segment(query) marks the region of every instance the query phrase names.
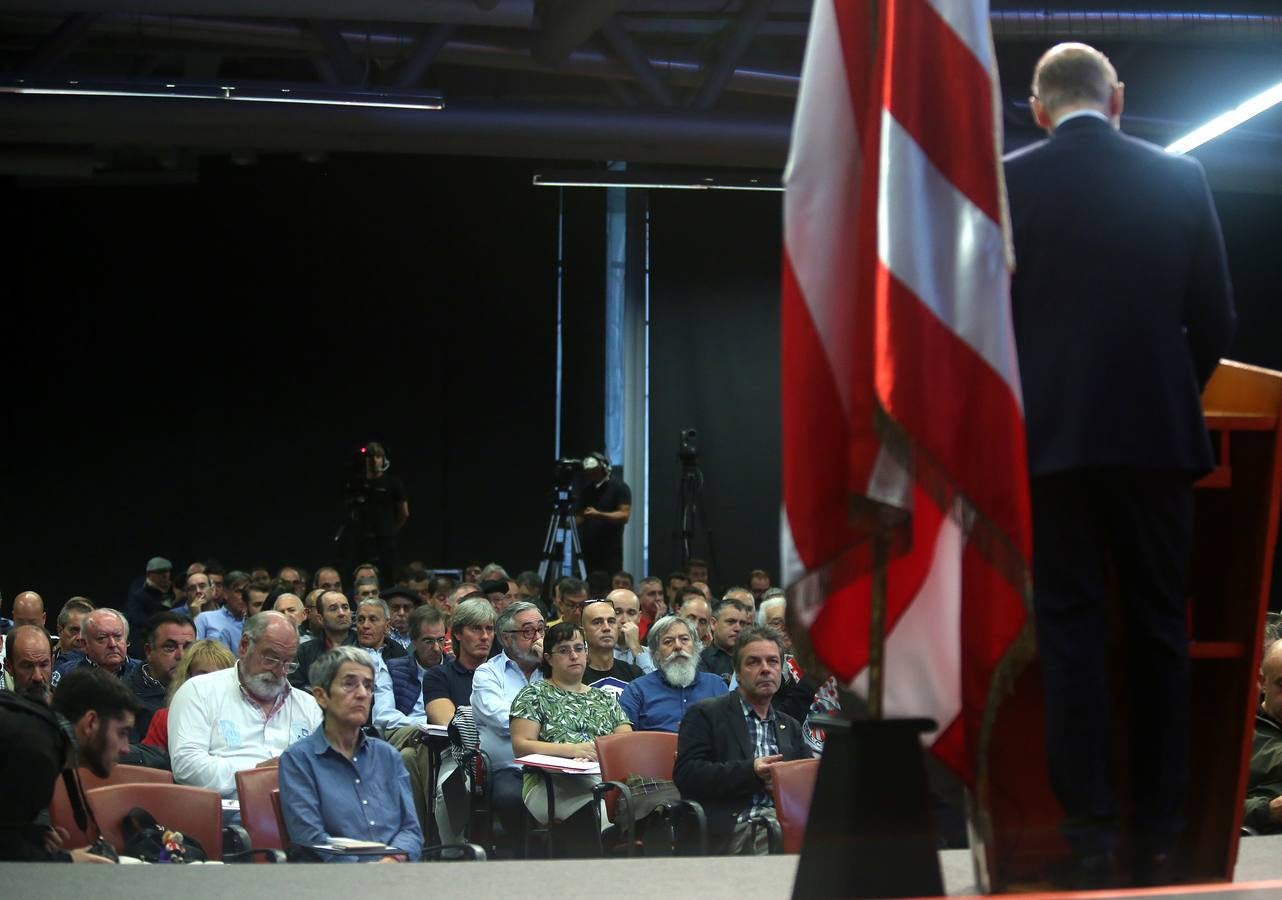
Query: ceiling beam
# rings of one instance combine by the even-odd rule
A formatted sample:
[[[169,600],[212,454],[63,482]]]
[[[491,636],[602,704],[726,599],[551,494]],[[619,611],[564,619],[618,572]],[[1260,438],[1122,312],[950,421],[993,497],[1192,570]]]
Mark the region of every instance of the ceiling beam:
[[[560,65],[571,51],[583,44],[615,14],[619,0],[542,0],[538,8],[539,19],[541,27],[533,49],[534,58],[543,65],[554,68]]]
[[[20,70],[40,74],[48,74],[54,71],[73,53],[81,46],[99,17],[97,13],[81,13],[73,14],[64,19],[49,37],[39,45],[21,65]]]
[[[710,70],[690,104],[695,109],[710,109],[718,100],[730,78],[768,13],[771,0],[747,0],[744,8],[729,29],[722,41],[717,61],[714,67]]]
[[[612,17],[602,25],[601,32],[616,54],[632,73],[643,90],[660,106],[670,108],[673,104],[673,98],[667,86],[657,75],[648,58],[624,29],[617,19]]]

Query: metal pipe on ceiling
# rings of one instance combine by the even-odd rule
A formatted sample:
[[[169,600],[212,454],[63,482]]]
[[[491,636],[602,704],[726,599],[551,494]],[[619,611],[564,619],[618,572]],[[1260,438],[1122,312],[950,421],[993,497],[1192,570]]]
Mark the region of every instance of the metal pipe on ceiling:
[[[129,0],[128,7],[133,12],[161,15],[225,17],[263,17],[325,19],[333,20],[476,25],[530,29],[534,23],[534,0],[487,0],[483,4],[470,0],[150,0]],[[116,13],[122,6],[116,0],[0,0],[0,12],[53,13],[61,16],[73,12]]]
[[[370,152],[594,160],[622,158],[643,163],[708,165],[774,169],[784,165],[791,128],[791,116],[760,116],[684,110],[586,110],[575,108],[511,108],[454,104],[433,112],[386,109],[261,106],[208,100],[163,100],[0,95],[0,132],[8,143],[126,145],[145,147],[193,147],[222,150],[243,148],[249,134],[255,149],[264,152],[299,151]]]
[[[1243,43],[1282,40],[1282,15],[1215,10],[1195,11],[1171,11],[1108,9],[1095,10],[1040,8],[989,10],[994,40],[1036,40],[1059,37],[1073,37],[1079,39],[1107,37],[1141,40],[1169,39],[1174,38],[1203,42]]]

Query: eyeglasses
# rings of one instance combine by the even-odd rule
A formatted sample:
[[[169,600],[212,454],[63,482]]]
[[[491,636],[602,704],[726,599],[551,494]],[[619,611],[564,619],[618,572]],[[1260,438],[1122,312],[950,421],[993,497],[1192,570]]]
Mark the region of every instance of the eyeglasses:
[[[448,639],[444,636],[437,637],[425,636],[417,638],[417,642],[429,646],[444,646],[447,640]]]
[[[295,661],[286,661],[269,654],[263,653],[260,658],[264,664],[271,669],[280,669],[286,674],[292,674],[298,670],[299,664]]]
[[[520,629],[510,629],[504,630],[503,634],[517,634],[526,639],[533,639],[541,636],[546,633],[546,625],[527,625]]]
[[[568,657],[585,653],[587,649],[586,645],[578,642],[577,644],[563,645],[554,648],[553,652],[563,657]]]
[[[354,675],[350,675],[343,678],[339,683],[339,688],[345,693],[353,693],[359,688],[364,688],[368,693],[373,693],[374,689],[374,682],[370,679]]]

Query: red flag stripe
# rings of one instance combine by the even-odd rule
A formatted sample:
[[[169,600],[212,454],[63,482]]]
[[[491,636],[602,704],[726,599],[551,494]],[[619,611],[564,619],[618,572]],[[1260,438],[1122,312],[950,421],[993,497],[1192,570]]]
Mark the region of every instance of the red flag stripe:
[[[889,54],[883,104],[914,139],[930,161],[949,181],[994,222],[1001,222],[1000,189],[997,146],[993,134],[993,89],[988,70],[926,0],[896,0],[887,7],[893,39],[886,42]]]
[[[878,388],[888,412],[935,462],[950,474],[976,508],[994,522],[1026,559],[1031,553],[1030,506],[1024,477],[1026,461],[1022,413],[1007,384],[963,341],[919,302],[892,273],[880,266],[878,296],[884,300],[886,314],[879,316],[879,345],[887,351],[878,366]]]

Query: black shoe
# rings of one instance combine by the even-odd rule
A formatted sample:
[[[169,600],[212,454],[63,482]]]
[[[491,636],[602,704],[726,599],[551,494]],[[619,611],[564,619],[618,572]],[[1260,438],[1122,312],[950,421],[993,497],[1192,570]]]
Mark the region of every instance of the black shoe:
[[[1155,887],[1176,884],[1182,880],[1173,856],[1167,853],[1153,853],[1137,857],[1133,866],[1133,884],[1137,887]]]
[[[1105,889],[1119,887],[1121,882],[1114,854],[1109,853],[1080,856],[1075,855],[1052,870],[1051,881],[1058,888],[1077,891]]]

